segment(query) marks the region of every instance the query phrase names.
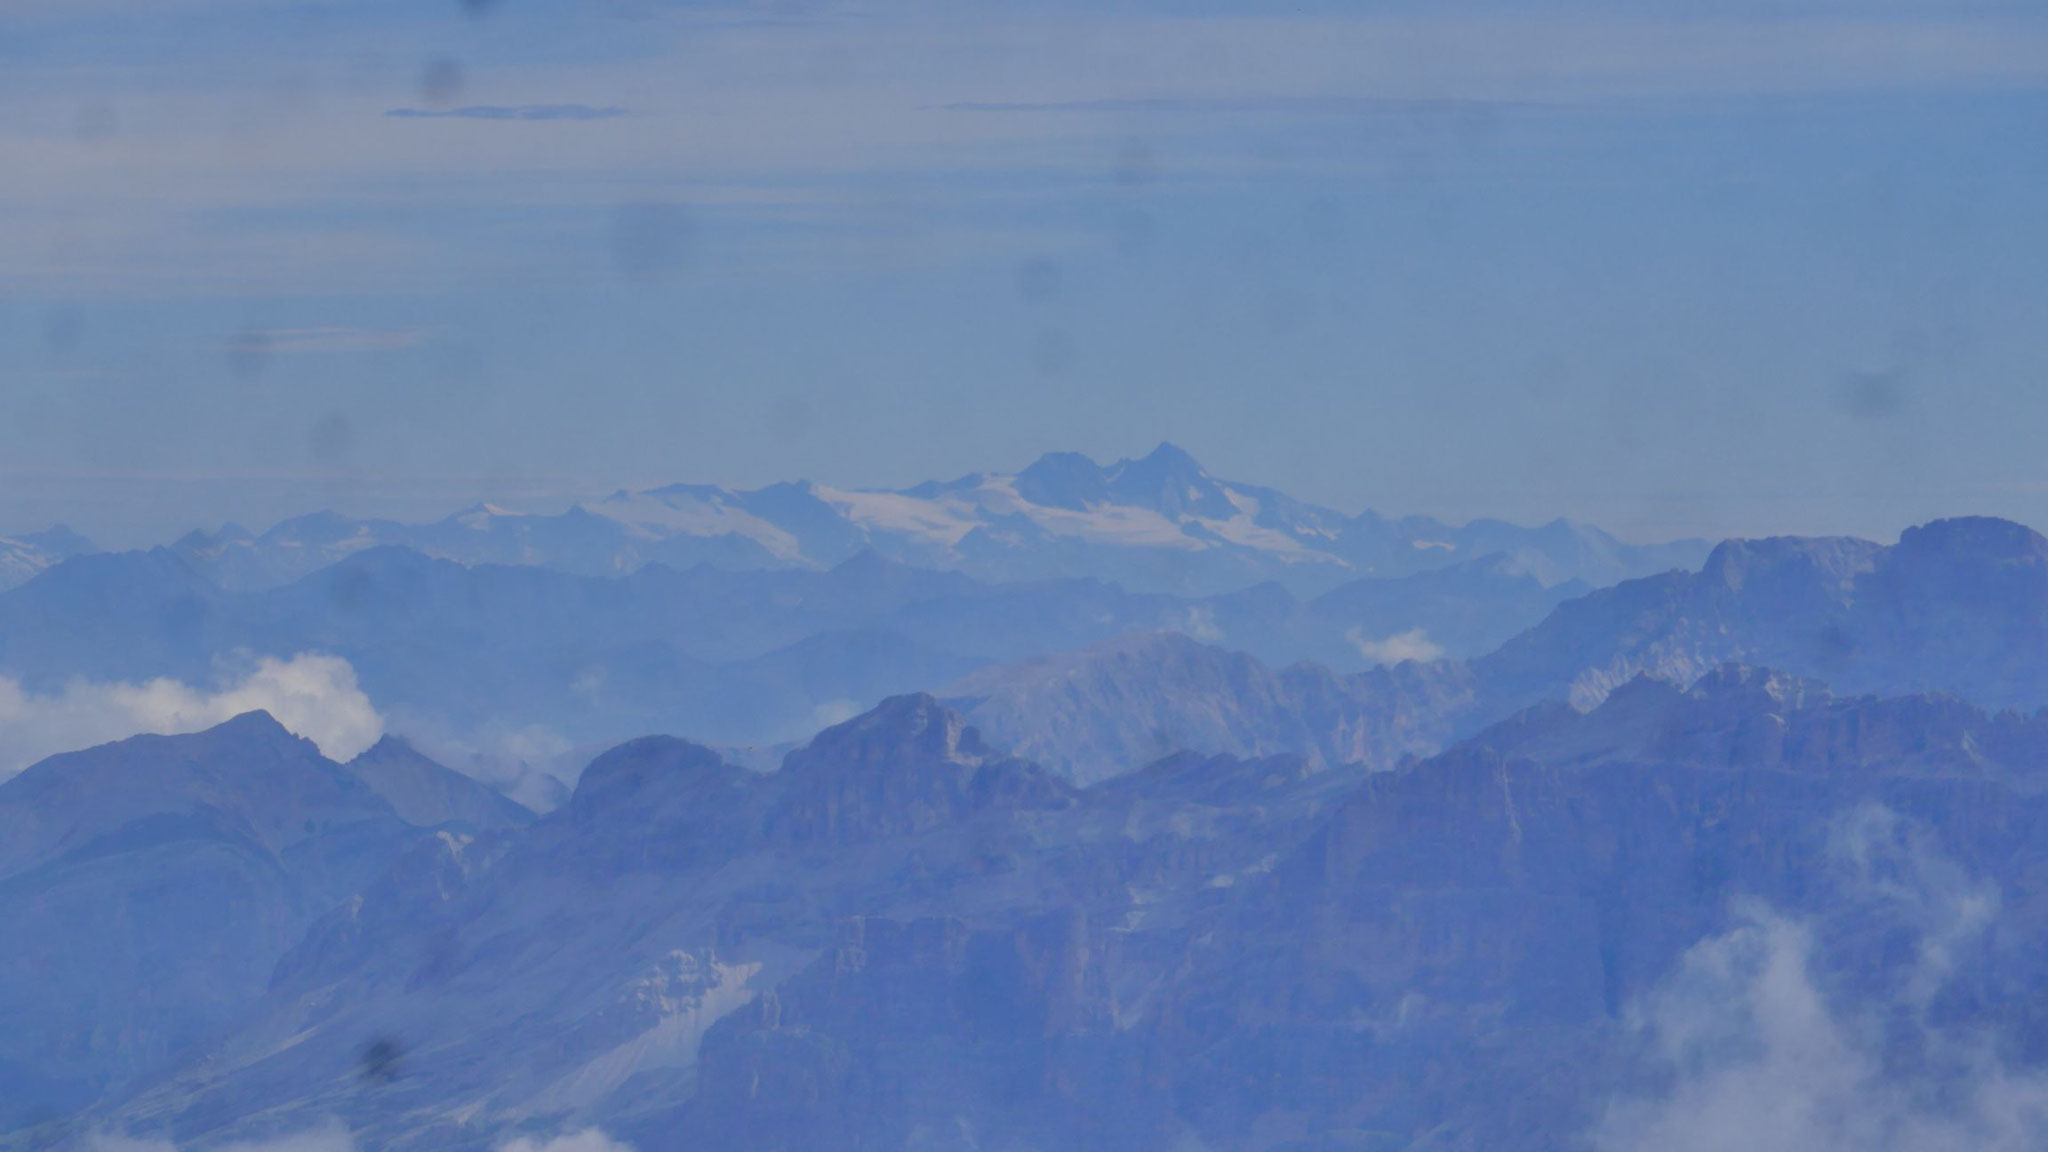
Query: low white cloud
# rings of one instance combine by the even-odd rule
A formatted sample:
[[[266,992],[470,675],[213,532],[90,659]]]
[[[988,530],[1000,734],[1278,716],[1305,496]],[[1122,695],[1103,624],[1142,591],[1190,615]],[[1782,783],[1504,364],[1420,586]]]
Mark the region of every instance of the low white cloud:
[[[417,750],[438,763],[474,778],[535,812],[548,812],[565,800],[585,764],[604,748],[577,745],[552,727],[493,721],[477,727],[460,727],[437,715],[394,706],[385,718],[387,728],[411,743]]]
[[[851,699],[839,698],[820,702],[813,708],[810,719],[810,726],[814,731],[844,723],[863,712],[859,702]]]
[[[1189,608],[1185,616],[1173,629],[1199,642],[1206,644],[1221,644],[1226,636],[1216,622],[1214,610],[1210,606],[1198,605]]]
[[[1916,957],[1871,993],[1867,969],[1858,996],[1830,996],[1825,925],[1789,918],[1758,902],[1739,906],[1737,927],[1692,947],[1666,982],[1631,1015],[1664,1082],[1659,1090],[1613,1103],[1591,1134],[1594,1152],[1899,1152],[2034,1152],[2048,1147],[2048,1075],[2007,1066],[1990,1037],[1969,1027],[1941,1023],[1928,1004],[1991,925],[1996,893],[1932,849],[1923,836],[1888,811],[1872,808],[1858,813],[1838,828],[1832,847],[1847,904],[1861,923],[1877,920],[1917,936]]]
[[[1440,659],[1445,651],[1430,639],[1424,629],[1417,628],[1382,638],[1371,638],[1358,628],[1353,628],[1346,633],[1346,639],[1365,660],[1378,664],[1397,664],[1409,660],[1425,662]]]
[[[357,683],[354,670],[346,660],[332,655],[305,653],[286,659],[266,657],[237,679],[211,690],[166,677],[139,683],[74,680],[50,694],[27,691],[17,680],[0,677],[0,779],[52,754],[84,748],[145,733],[174,734],[198,731],[250,711],[266,711],[287,729],[314,742],[327,757],[343,761],[364,751],[383,734],[383,720]]]
[[[631,1145],[614,1140],[597,1128],[589,1128],[575,1133],[562,1135],[543,1141],[530,1137],[521,1137],[499,1146],[498,1152],[635,1152]]]

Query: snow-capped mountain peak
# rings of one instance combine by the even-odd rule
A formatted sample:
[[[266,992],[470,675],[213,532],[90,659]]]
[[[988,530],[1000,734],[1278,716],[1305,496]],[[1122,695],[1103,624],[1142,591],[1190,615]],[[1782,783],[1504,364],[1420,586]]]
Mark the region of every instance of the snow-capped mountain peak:
[[[1488,520],[1455,527],[1423,516],[1390,520],[1369,512],[1352,515],[1299,501],[1279,492],[1216,478],[1185,450],[1164,442],[1144,456],[1103,465],[1080,453],[1050,452],[1017,473],[981,473],[899,489],[844,488],[798,480],[746,491],[691,483],[615,493],[553,513],[523,513],[481,503],[437,522],[411,525],[322,513],[299,517],[252,538],[218,534],[182,540],[176,548],[229,588],[259,588],[283,583],[367,547],[397,544],[458,562],[532,565],[591,575],[619,574],[653,563],[677,567],[827,569],[867,548],[895,561],[1003,582],[1081,576],[1118,582],[1134,590],[1207,595],[1275,579],[1299,595],[1314,595],[1361,576],[1400,576],[1503,553],[1550,585],[1581,579],[1592,585],[1698,563],[1707,548],[1696,541],[1656,547],[1628,546],[1591,527],[1561,522],[1530,529]]]

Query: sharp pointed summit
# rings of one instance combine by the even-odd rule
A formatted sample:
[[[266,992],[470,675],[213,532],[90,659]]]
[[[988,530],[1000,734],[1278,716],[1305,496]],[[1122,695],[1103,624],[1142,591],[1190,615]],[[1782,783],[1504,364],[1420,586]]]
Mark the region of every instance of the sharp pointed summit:
[[[1223,486],[1213,479],[1193,456],[1171,443],[1163,442],[1142,459],[1121,461],[1109,472],[1109,489],[1123,502],[1147,506],[1173,518],[1192,516],[1212,520],[1230,520],[1240,511]]]

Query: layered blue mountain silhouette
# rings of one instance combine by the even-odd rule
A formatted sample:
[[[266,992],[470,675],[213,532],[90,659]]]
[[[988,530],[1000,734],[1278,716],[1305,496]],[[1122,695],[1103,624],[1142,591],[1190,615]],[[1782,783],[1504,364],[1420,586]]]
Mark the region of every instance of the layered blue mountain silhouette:
[[[319,518],[266,534],[56,560],[0,598],[0,662],[17,720],[88,685],[208,684],[237,661],[310,652],[345,658],[393,733],[534,724],[599,748],[536,813],[394,735],[341,762],[260,711],[186,735],[145,735],[41,760],[0,786],[0,1148],[95,1148],[122,1137],[205,1150],[339,1126],[363,1149],[482,1150],[594,1127],[637,1149],[1662,1149],[1712,1116],[1793,1116],[1821,1147],[2028,1147],[2048,1101],[2040,992],[2048,970],[2048,540],[2004,520],[1940,520],[1887,545],[1851,539],[1728,540],[1699,565],[1632,575],[1618,553],[1511,530],[1368,527],[1209,476],[1167,448],[1105,468],[1076,456],[895,494],[667,489],[556,517],[409,528]]]

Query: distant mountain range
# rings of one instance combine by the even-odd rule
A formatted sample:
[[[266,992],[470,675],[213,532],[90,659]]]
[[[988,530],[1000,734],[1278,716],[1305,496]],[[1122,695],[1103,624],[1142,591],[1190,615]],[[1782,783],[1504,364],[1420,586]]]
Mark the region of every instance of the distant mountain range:
[[[1179,635],[1122,636],[1082,649],[979,670],[941,691],[993,739],[1083,781],[1105,778],[1174,752],[1252,756],[1289,752],[1319,764],[1361,760],[1385,767],[1427,753],[1525,707],[1552,700],[1592,709],[1616,686],[1646,675],[1683,687],[1725,663],[1767,665],[1856,692],[1888,695],[1945,692],[1987,708],[2048,709],[2048,540],[2019,525],[1991,519],[1956,519],[1908,530],[1895,547],[1848,539],[1782,538],[1722,543],[1698,573],[1676,572],[1630,581],[1563,602],[1545,620],[1491,652],[1466,661],[1420,661],[1342,674],[1312,663],[1278,667]]]
[[[1304,503],[1274,490],[1215,479],[1184,451],[1165,443],[1144,458],[1103,466],[1073,452],[1048,455],[1016,474],[981,474],[894,491],[850,490],[797,481],[749,491],[691,484],[610,495],[552,515],[513,513],[482,504],[429,524],[411,525],[325,512],[288,520],[258,535],[233,526],[183,538],[174,549],[224,589],[251,590],[283,585],[368,548],[400,546],[466,564],[532,565],[585,575],[623,575],[655,563],[681,569],[706,564],[729,570],[781,568],[830,569],[869,549],[892,561],[1000,582],[1085,578],[1113,581],[1132,591],[1208,597],[1272,580],[1307,598],[1361,577],[1397,577],[1493,556],[1546,586],[1578,581],[1593,587],[1673,568],[1695,568],[1709,546],[1695,539],[1653,546],[1627,545],[1597,529],[1561,520],[1533,529],[1485,519],[1455,527],[1427,517],[1388,519],[1371,512],[1352,516]]]
[[[2009,521],[1959,519],[1910,530],[1895,547],[1844,538],[1726,541],[1698,572],[1673,571],[1597,590],[1543,584],[1500,557],[1396,578],[1360,578],[1305,602],[1274,583],[1203,599],[1136,591],[1080,578],[1004,584],[901,564],[867,550],[827,571],[646,567],[622,577],[581,576],[532,566],[464,565],[395,547],[370,548],[281,588],[223,591],[176,550],[76,556],[0,597],[0,671],[32,691],[60,692],[75,679],[135,683],[166,677],[200,685],[239,658],[318,652],[344,657],[395,728],[446,748],[473,748],[514,722],[567,746],[604,746],[639,733],[670,732],[733,747],[787,744],[893,694],[930,689],[959,704],[992,739],[1082,783],[1134,769],[1168,753],[1299,754],[1317,764],[1425,755],[1519,708],[1553,698],[1590,708],[1613,686],[1644,672],[1682,684],[1727,661],[1769,665],[1867,693],[1953,692],[1987,707],[2048,706],[2048,541]]]
[[[534,567],[460,564],[392,546],[362,551],[288,585],[259,591],[223,591],[175,550],[79,556],[0,596],[0,671],[33,688],[57,693],[74,678],[135,683],[166,676],[201,685],[236,658],[318,651],[347,658],[376,706],[407,722],[461,732],[508,721],[547,727],[571,743],[608,742],[647,732],[681,732],[715,743],[742,745],[797,740],[890,694],[940,687],[979,667],[1042,657],[1135,633],[1176,632],[1251,652],[1279,666],[1310,658],[1344,673],[1410,657],[1478,655],[1528,627],[1583,586],[1545,586],[1498,557],[1394,579],[1362,578],[1307,602],[1272,584],[1207,599],[1132,592],[1102,581],[1074,579],[1002,584],[906,566],[866,551],[822,573],[799,568],[737,574],[704,565],[684,572],[656,564],[617,578],[582,576]]]
[[[11,941],[5,956],[1,1148],[77,1147],[90,1132],[173,1139],[192,1150],[340,1125],[364,1148],[473,1152],[593,1126],[643,1152],[704,1148],[1457,1149],[1658,1148],[1706,1094],[1739,1112],[1765,1108],[1782,1081],[1827,1094],[1827,1109],[1801,1123],[1911,1125],[1943,1147],[1990,1147],[2013,1096],[2040,1081],[2038,990],[2048,978],[2048,915],[2029,882],[2048,866],[2048,719],[1984,712],[1949,697],[1839,698],[1798,677],[1730,666],[1683,688],[1638,678],[1588,712],[1548,703],[1395,771],[1183,754],[1085,789],[999,750],[930,696],[902,697],[823,733],[766,775],[670,737],[629,742],[594,760],[566,805],[542,819],[414,826],[390,800],[392,774],[329,763],[258,716],[194,736],[142,739],[49,761],[0,788],[10,850],[0,884]]]

